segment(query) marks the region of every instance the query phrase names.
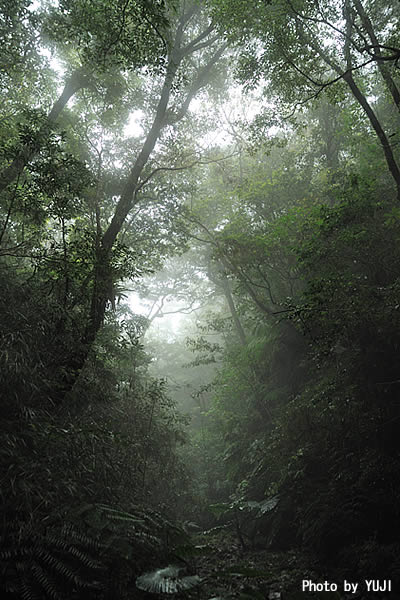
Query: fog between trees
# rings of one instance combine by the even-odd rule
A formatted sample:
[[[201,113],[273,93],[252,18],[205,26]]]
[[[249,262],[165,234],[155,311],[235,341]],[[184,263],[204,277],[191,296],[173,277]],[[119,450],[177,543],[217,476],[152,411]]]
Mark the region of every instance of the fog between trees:
[[[303,581],[337,583],[336,598],[345,597],[342,582],[381,581],[356,590],[360,597],[387,597],[388,583],[395,597],[399,588],[399,389],[400,303],[399,4],[380,0],[197,0],[60,0],[56,2],[0,1],[0,258],[1,498],[0,561],[2,594],[11,599],[112,599],[164,597],[214,599],[300,598]]]

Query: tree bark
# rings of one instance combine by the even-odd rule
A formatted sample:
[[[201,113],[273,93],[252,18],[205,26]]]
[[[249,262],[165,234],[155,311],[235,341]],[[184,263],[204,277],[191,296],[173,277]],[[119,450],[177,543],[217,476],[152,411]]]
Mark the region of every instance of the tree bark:
[[[164,124],[173,82],[178,68],[182,60],[183,56],[179,50],[183,32],[183,27],[178,27],[175,43],[171,53],[168,66],[154,120],[146,139],[125,183],[123,190],[110,223],[102,237],[96,255],[96,263],[94,269],[94,281],[89,318],[82,341],[88,352],[104,320],[112,269],[110,263],[112,247],[123,225],[128,214],[135,204],[135,192],[142,172],[152,152],[159,137]],[[86,358],[84,356],[82,366]]]
[[[242,345],[246,346],[247,342],[245,333],[238,315],[233,299],[229,281],[224,272],[223,277],[222,282],[221,282],[225,297],[227,301],[235,327]]]
[[[230,282],[226,274],[224,266],[221,264],[217,264],[219,278],[213,276],[211,272],[211,264],[209,263],[208,273],[207,274],[211,281],[217,286],[222,288],[226,300],[235,326],[236,331],[242,345],[246,347],[247,343],[246,335],[242,325],[233,299]]]
[[[382,55],[380,48],[380,45],[376,36],[372,23],[364,9],[361,0],[353,0],[356,10],[369,37],[372,45],[375,49],[374,53],[377,57],[377,65],[383,79],[384,80],[396,106],[400,111],[400,93],[398,88],[383,60],[378,60]]]
[[[166,73],[153,123],[140,152],[131,169],[126,181],[121,195],[110,223],[102,236],[97,249],[93,277],[93,288],[90,309],[86,328],[82,340],[82,346],[83,350],[74,361],[75,369],[78,364],[78,371],[83,367],[97,334],[103,323],[113,274],[111,264],[112,248],[128,215],[137,202],[136,193],[140,184],[140,178],[164,126],[168,124],[167,111],[176,74],[183,59],[207,45],[203,40],[214,29],[210,26],[185,47],[181,48],[185,26],[196,11],[192,8],[182,16],[177,28],[174,42],[170,55]],[[221,56],[227,46],[223,45],[216,50],[203,68],[197,73],[182,104],[178,113],[178,119],[174,117],[174,122],[183,118],[187,112],[191,100],[197,92],[205,83],[207,75]],[[208,41],[210,45],[216,40],[212,38]]]
[[[386,160],[390,172],[395,182],[397,191],[397,198],[400,202],[400,171],[395,158],[388,138],[380,122],[365,96],[361,91],[355,82],[351,72],[343,74],[343,78],[346,82],[357,100],[367,115],[374,130],[380,141]]]
[[[400,202],[400,170],[396,160],[388,138],[379,120],[364,94],[361,91],[354,79],[352,72],[351,64],[347,70],[343,70],[315,41],[305,36],[308,44],[319,54],[326,64],[332,68],[346,83],[354,96],[366,114],[372,127],[376,134],[381,144],[385,157],[388,168],[395,182],[397,193],[397,198]],[[347,60],[349,63],[348,46],[349,40],[346,40],[346,48]]]

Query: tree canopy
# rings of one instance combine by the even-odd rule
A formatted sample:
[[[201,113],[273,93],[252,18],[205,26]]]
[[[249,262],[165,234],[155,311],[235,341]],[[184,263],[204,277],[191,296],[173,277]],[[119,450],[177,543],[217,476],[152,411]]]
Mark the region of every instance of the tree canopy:
[[[342,580],[359,581],[358,598],[385,598],[400,585],[398,508],[400,499],[399,388],[400,232],[399,74],[400,40],[398,3],[379,0],[70,0],[44,1],[14,0],[0,3],[0,308],[1,472],[0,586],[7,599],[118,600],[169,596],[210,600],[299,598],[304,580],[337,582],[336,598],[346,598]]]

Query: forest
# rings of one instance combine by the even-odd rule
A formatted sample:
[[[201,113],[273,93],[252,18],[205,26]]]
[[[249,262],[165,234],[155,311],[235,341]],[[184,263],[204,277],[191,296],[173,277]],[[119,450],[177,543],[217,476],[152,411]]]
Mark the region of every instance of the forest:
[[[0,504],[0,590],[10,600],[79,600],[182,599],[213,600],[400,599],[400,3],[396,0],[0,0]]]

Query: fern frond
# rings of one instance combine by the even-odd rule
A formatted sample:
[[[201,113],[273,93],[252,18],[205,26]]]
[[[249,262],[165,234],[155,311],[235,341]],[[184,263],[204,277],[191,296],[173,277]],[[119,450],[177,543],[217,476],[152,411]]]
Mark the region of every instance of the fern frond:
[[[90,587],[90,583],[82,579],[78,574],[77,569],[68,564],[65,559],[69,557],[65,557],[60,558],[55,556],[46,550],[42,550],[37,554],[38,558],[42,559],[42,565],[64,578],[68,582],[76,585],[79,587]]]
[[[41,598],[33,588],[27,584],[25,580],[21,580],[19,587],[19,592],[22,600],[41,600]],[[12,590],[15,591],[17,590]]]
[[[81,546],[85,547],[86,550],[89,550],[97,554],[99,554],[103,548],[100,541],[94,537],[87,534],[83,530],[78,530],[70,524],[65,524],[62,529],[62,536],[66,539],[71,543]]]
[[[74,529],[68,527],[54,528],[46,532],[34,531],[32,526],[19,523],[4,527],[2,534],[4,548],[0,552],[0,565],[6,580],[0,588],[10,594],[12,598],[21,598],[25,600],[61,600],[69,597],[78,589],[98,589],[98,585],[93,583],[94,579],[98,579],[99,572],[105,571],[105,565],[96,557],[92,548],[104,548],[98,543],[94,543],[91,537],[84,533],[80,534]]]
[[[65,600],[65,597],[60,594],[57,588],[57,584],[48,572],[43,569],[37,564],[33,564],[32,569],[32,574],[43,589],[46,593],[46,597],[49,597],[53,600]]]
[[[101,570],[103,567],[102,563],[98,560],[95,559],[89,555],[84,551],[72,545],[69,549],[70,554],[78,559],[80,563],[92,570]]]

